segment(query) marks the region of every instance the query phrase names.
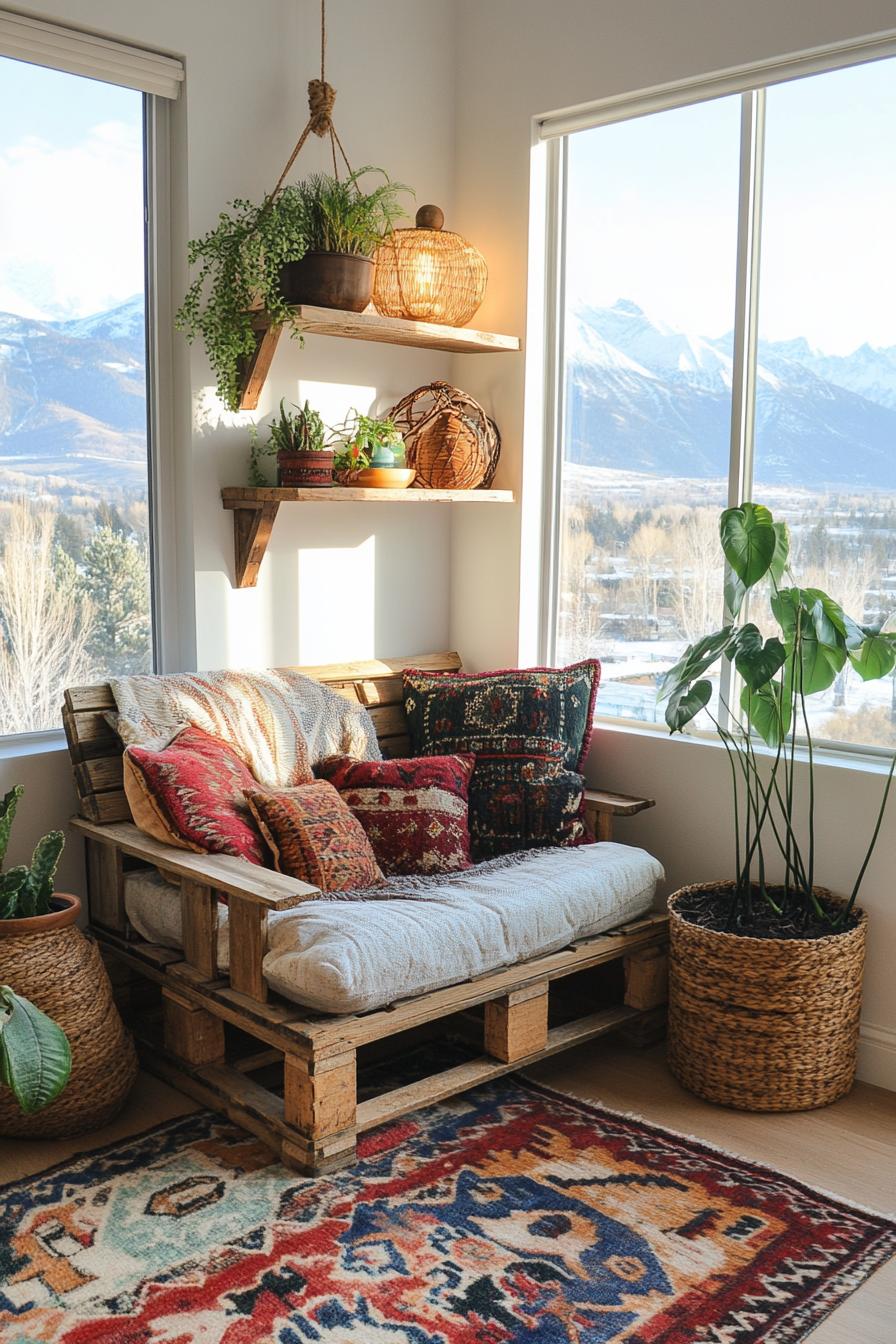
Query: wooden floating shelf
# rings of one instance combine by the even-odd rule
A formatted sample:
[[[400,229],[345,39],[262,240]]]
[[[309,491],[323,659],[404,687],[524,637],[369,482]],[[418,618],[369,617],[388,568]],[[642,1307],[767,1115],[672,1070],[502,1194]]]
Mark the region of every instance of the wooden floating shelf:
[[[519,337],[424,322],[384,317],[375,312],[352,313],[339,310],[303,305],[292,309],[292,325],[303,333],[457,353],[503,353],[520,351]],[[243,370],[240,410],[256,409],[280,336],[281,326],[272,325],[266,313],[259,313],[254,320],[257,341],[255,353]]]
[[[235,588],[246,588],[256,586],[260,566],[265,554],[280,505],[286,503],[336,504],[340,503],[469,504],[508,504],[513,502],[513,492],[508,490],[476,489],[469,490],[407,489],[401,490],[361,488],[337,486],[320,488],[285,488],[273,487],[225,487],[221,493],[224,508],[234,512]]]

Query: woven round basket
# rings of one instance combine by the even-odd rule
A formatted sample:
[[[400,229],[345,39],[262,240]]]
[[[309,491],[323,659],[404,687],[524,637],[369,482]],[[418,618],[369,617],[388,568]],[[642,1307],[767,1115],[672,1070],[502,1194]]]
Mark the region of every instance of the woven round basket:
[[[415,487],[433,489],[470,489],[489,486],[494,476],[500,453],[501,441],[497,426],[471,396],[444,382],[438,381],[418,388],[406,396],[387,413],[404,437],[407,466],[416,470]]]
[[[62,907],[53,913],[29,919],[0,921],[0,983],[8,984],[54,1020],[68,1036],[72,1058],[71,1076],[61,1095],[44,1110],[24,1116],[9,1089],[0,1085],[0,1136],[55,1137],[74,1135],[105,1125],[121,1108],[136,1078],[137,1064],[134,1048],[113,1001],[110,983],[97,946],[75,924],[81,906],[76,896],[56,895]]]
[[[860,910],[855,928],[818,939],[762,939],[709,930],[683,919],[676,904],[690,893],[732,890],[733,882],[687,886],[670,897],[670,966],[668,1063],[681,1085],[706,1100],[747,1111],[795,1111],[825,1106],[850,1090],[855,1074],[867,920]],[[826,889],[814,888],[824,903],[841,904]]]

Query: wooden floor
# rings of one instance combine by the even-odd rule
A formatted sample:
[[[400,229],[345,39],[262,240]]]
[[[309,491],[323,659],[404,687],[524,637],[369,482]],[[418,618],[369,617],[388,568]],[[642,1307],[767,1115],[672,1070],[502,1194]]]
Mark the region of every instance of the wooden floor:
[[[607,1041],[577,1048],[530,1069],[531,1076],[548,1085],[702,1138],[748,1159],[754,1159],[858,1203],[896,1214],[896,1094],[859,1084],[847,1098],[824,1110],[794,1115],[760,1116],[735,1112],[703,1104],[680,1089],[665,1069],[662,1048],[640,1053]],[[142,1075],[126,1109],[116,1123],[79,1141],[3,1141],[0,1145],[0,1182],[47,1167],[82,1149],[100,1146],[195,1108],[190,1101],[154,1079]],[[882,1269],[811,1335],[811,1344],[892,1344],[896,1336],[896,1259]]]

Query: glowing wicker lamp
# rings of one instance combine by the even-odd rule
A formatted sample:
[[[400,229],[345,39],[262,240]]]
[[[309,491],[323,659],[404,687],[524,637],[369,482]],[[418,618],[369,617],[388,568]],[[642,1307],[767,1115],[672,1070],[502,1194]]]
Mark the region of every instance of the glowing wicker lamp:
[[[443,230],[444,214],[438,206],[424,205],[416,213],[416,227],[394,230],[380,245],[375,256],[373,302],[380,315],[460,326],[468,323],[484,299],[487,277],[486,262],[478,250],[456,233]]]

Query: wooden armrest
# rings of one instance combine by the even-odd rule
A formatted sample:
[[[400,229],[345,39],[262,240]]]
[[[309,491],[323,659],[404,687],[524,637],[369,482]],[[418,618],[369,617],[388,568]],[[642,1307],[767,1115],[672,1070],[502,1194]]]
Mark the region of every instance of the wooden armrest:
[[[148,836],[131,823],[96,824],[76,816],[71,822],[72,827],[91,840],[110,846],[159,868],[165,872],[243,899],[273,911],[289,909],[320,896],[319,890],[297,879],[251,864],[246,861],[229,855],[201,854],[166,845]]]
[[[584,793],[586,810],[617,816],[629,816],[655,806],[655,800],[626,795],[611,793],[606,791],[586,789]]]

